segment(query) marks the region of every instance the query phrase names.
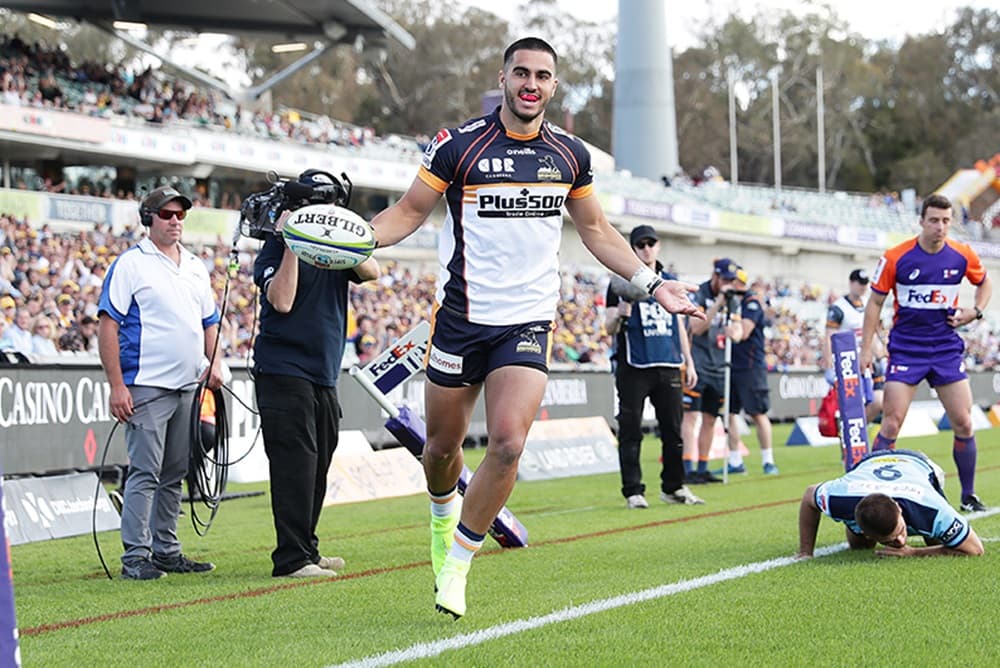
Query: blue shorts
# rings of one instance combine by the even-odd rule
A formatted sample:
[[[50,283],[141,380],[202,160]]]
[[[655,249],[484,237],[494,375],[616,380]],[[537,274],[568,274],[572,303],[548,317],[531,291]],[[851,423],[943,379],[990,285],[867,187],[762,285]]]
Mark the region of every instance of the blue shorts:
[[[474,324],[442,308],[438,308],[433,318],[433,326],[426,364],[427,379],[440,386],[457,387],[481,384],[491,371],[506,366],[525,366],[537,369],[547,374],[551,345],[552,322],[541,321],[507,326],[498,326]]]
[[[683,399],[684,409],[688,411],[701,412],[717,416],[721,415],[724,403],[724,378],[708,375],[699,375],[697,384],[694,389],[685,389]]]
[[[905,353],[895,352],[890,355],[887,364],[886,382],[894,381],[917,386],[925,377],[932,387],[944,386],[968,378],[965,368],[963,352],[949,353],[940,356],[930,352],[919,355],[909,355]]]
[[[731,376],[730,413],[737,414],[743,409],[749,415],[755,415],[766,414],[769,410],[769,388],[767,382],[767,371],[764,367],[751,369],[733,370]]]

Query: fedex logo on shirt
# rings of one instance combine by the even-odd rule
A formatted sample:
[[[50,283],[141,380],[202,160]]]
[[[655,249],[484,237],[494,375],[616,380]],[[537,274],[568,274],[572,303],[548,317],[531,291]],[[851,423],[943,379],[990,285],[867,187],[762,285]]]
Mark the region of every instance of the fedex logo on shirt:
[[[935,310],[945,309],[951,304],[957,303],[959,285],[928,285],[919,285],[901,286],[897,293],[900,306],[914,309]]]

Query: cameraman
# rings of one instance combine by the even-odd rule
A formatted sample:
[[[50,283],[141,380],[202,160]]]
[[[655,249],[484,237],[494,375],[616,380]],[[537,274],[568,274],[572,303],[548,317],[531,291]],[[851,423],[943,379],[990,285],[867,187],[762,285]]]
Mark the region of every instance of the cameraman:
[[[349,270],[322,270],[300,261],[286,246],[279,232],[289,214],[287,210],[279,219],[274,234],[268,234],[254,264],[254,280],[265,298],[261,301],[260,328],[254,347],[254,379],[266,454],[269,460],[271,500],[277,543],[272,555],[274,577],[331,577],[345,564],[340,557],[324,557],[319,554],[316,529],[326,492],[327,471],[338,443],[341,412],[336,386],[345,347],[349,281],[359,282],[377,278],[380,270],[374,257]],[[309,169],[298,178],[296,192],[304,193],[329,187],[333,176]],[[288,210],[318,201],[306,198],[289,203]],[[334,202],[346,205],[349,195]],[[321,203],[334,203],[320,196]]]
[[[706,318],[702,320],[691,318],[690,323],[692,355],[697,376],[697,383],[694,388],[685,390],[684,404],[687,412],[684,416],[685,430],[692,431],[696,413],[701,413],[701,425],[697,435],[698,453],[697,470],[689,473],[690,482],[697,484],[723,482],[708,470],[708,461],[713,440],[716,418],[721,414],[725,396],[725,352],[728,324],[740,318],[739,299],[732,291],[734,281],[737,277],[738,265],[729,258],[719,258],[713,264],[713,273],[709,280],[702,283],[692,300],[706,312]]]
[[[747,272],[739,267],[733,286],[733,294],[740,296],[740,319],[731,323],[727,333],[732,341],[729,419],[729,473],[745,473],[746,469],[739,448],[739,437],[737,416],[741,410],[746,412],[754,423],[761,451],[763,470],[764,475],[776,475],[780,472],[774,462],[772,443],[772,424],[767,414],[769,406],[764,328],[766,324],[763,299],[748,287]]]
[[[661,500],[667,503],[691,505],[705,503],[684,486],[681,426],[683,412],[682,367],[687,366],[686,384],[692,388],[696,380],[683,316],[668,313],[649,295],[628,293],[613,280],[608,289],[606,331],[615,336],[615,376],[619,402],[618,421],[619,456],[623,495],[629,509],[648,508],[640,463],[643,409],[648,396],[655,410],[662,445]],[[652,226],[640,225],[631,230],[629,240],[634,252],[644,264],[666,280],[675,280],[657,259],[659,240]]]

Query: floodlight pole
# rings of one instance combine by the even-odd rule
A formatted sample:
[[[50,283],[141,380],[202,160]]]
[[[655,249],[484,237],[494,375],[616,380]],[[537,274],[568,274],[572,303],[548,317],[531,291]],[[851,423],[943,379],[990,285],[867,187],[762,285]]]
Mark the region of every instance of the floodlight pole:
[[[728,103],[729,125],[730,170],[730,184],[735,186],[738,182],[738,154],[736,116],[735,90],[735,72],[733,67],[728,68]]]
[[[825,193],[826,187],[825,162],[825,114],[823,70],[822,66],[819,66],[816,71],[817,109],[817,150],[818,168],[818,189],[819,193]]]
[[[778,73],[776,69],[771,72],[772,96],[773,136],[774,170],[774,185],[776,194],[780,194],[782,187],[781,160],[780,110],[780,98],[778,84]]]

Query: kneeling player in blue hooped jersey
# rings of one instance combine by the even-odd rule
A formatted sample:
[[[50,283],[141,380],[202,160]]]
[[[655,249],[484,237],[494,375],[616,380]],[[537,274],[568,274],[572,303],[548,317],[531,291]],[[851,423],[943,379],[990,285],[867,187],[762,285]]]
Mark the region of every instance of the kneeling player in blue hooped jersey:
[[[799,520],[800,542],[798,556],[804,558],[813,556],[820,516],[825,515],[845,524],[848,543],[852,549],[872,549],[878,542],[885,546],[875,552],[880,556],[897,556],[982,555],[984,551],[981,540],[964,517],[949,504],[943,493],[943,470],[921,452],[902,450],[873,452],[860,461],[851,471],[836,479],[812,485],[805,490],[800,507]],[[910,547],[906,542],[909,535],[923,535],[927,547]]]

